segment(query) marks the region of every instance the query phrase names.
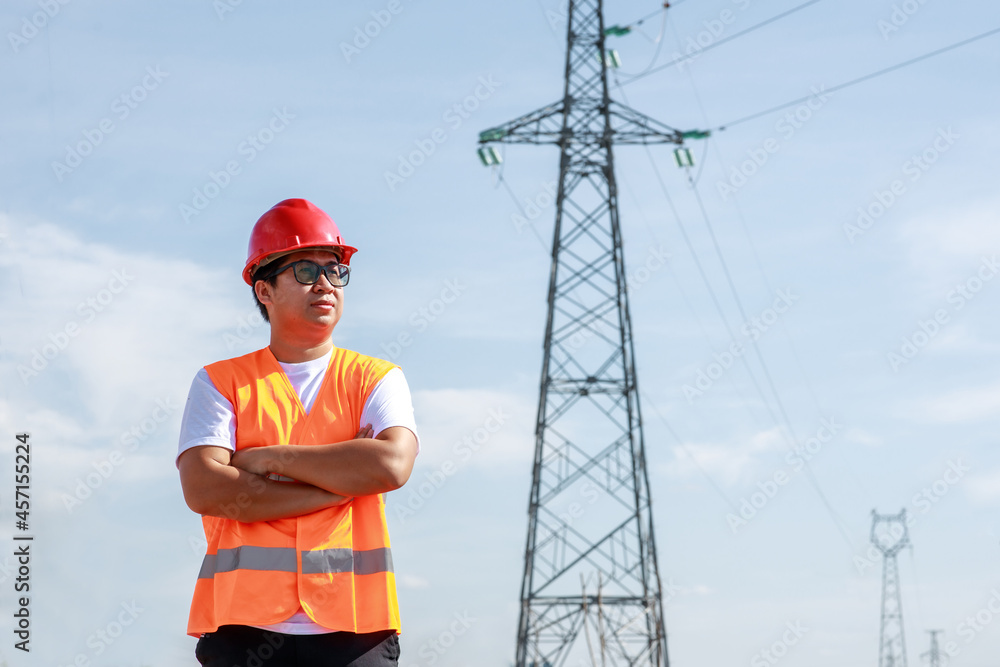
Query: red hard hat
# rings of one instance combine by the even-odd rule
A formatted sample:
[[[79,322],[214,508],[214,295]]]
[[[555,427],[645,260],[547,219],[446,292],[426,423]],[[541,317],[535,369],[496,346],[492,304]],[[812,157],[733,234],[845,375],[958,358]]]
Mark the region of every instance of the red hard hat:
[[[341,263],[348,264],[357,249],[345,244],[336,223],[322,210],[305,199],[288,199],[278,203],[258,219],[250,235],[247,262],[242,274],[246,283],[252,285],[251,275],[267,258],[277,254],[283,255],[299,249],[318,247],[335,247],[342,251]]]

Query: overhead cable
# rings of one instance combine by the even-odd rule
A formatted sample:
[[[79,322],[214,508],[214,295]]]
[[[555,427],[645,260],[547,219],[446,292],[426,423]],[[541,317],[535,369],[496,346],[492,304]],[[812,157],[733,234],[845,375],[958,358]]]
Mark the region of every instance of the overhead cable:
[[[991,30],[953,44],[852,80],[832,87],[823,89],[823,94],[829,94],[869,80],[961,47],[987,37],[1000,33],[1000,27]],[[815,98],[816,94],[813,94],[760,111],[724,124],[715,129],[724,130],[735,125],[793,106],[806,102]]]

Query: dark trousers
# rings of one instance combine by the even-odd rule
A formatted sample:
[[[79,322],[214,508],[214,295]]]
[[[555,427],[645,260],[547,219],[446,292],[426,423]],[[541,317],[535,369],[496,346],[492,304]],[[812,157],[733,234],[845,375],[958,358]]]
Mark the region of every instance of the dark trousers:
[[[217,632],[204,634],[197,643],[195,654],[200,664],[206,667],[393,667],[398,666],[399,648],[396,632],[392,630],[360,634],[345,632],[336,632],[314,635],[294,635],[277,633],[239,625],[223,625]]]

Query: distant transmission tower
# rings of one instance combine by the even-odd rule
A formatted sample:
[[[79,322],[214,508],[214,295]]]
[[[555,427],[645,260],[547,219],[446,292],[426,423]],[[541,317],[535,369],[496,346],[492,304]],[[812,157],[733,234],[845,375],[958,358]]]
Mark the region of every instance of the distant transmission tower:
[[[613,144],[673,143],[681,146],[684,138],[702,138],[707,133],[677,131],[610,99],[606,68],[617,64],[617,54],[605,50],[601,0],[569,0],[564,96],[559,101],[481,134],[479,154],[485,165],[500,163],[492,143],[551,144],[560,147],[560,165],[528,525],[516,655],[517,667],[559,667],[566,664],[668,666],[665,632],[629,312],[612,149]]]
[[[897,515],[880,515],[873,509],[872,514],[871,542],[883,554],[883,569],[879,667],[907,667],[907,663],[897,558],[897,552],[910,545],[908,534],[905,508]]]
[[[929,630],[930,637],[930,650],[921,656],[928,658],[928,667],[941,667],[941,656],[937,636],[943,632],[942,630]]]

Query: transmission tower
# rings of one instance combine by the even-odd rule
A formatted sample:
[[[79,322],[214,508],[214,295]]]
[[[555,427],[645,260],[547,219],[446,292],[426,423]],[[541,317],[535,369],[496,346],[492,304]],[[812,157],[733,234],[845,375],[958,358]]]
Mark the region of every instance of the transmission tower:
[[[897,558],[897,552],[910,545],[907,528],[906,511],[904,508],[900,513],[893,515],[880,515],[873,509],[872,514],[871,543],[883,554],[883,567],[879,667],[907,667],[907,663]]]
[[[928,659],[928,667],[941,667],[941,656],[937,636],[943,632],[942,630],[929,630],[930,637],[930,650],[921,656]]]
[[[480,134],[480,157],[486,165],[500,162],[492,143],[553,144],[560,148],[560,164],[529,514],[516,653],[517,667],[559,667],[565,664],[668,666],[666,641],[629,312],[612,149],[613,144],[682,144],[685,138],[702,138],[707,132],[679,132],[609,98],[607,67],[617,63],[617,55],[605,50],[601,0],[569,0],[564,94],[561,100]]]

